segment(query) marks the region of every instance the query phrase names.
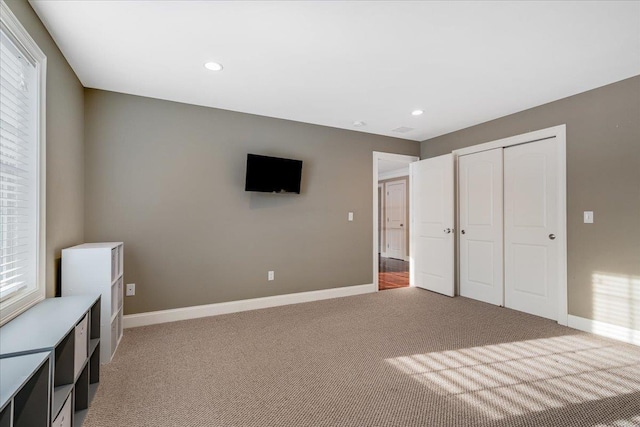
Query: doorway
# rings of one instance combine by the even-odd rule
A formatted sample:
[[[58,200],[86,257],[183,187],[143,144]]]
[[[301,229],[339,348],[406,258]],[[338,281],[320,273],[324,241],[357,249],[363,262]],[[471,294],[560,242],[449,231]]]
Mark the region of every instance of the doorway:
[[[409,164],[420,159],[415,156],[410,156],[387,153],[374,152],[373,164],[374,186],[374,284],[376,290],[384,290],[401,288],[410,286],[410,278],[409,235],[410,231],[409,216],[410,185],[409,174]]]
[[[379,260],[379,270],[378,274],[379,290],[395,289],[409,286],[409,280],[408,235],[409,230],[408,221],[409,204],[408,189],[408,166],[406,165],[390,171],[399,177],[393,178],[381,179],[378,184],[381,191],[379,215],[379,225],[381,245]],[[380,168],[384,169],[386,162],[381,162]],[[397,165],[388,164],[389,168]]]

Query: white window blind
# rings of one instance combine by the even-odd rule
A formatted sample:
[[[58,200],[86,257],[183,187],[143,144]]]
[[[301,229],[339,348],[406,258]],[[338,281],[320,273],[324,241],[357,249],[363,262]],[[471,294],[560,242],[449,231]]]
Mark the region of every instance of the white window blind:
[[[38,264],[38,214],[37,207],[38,187],[37,94],[37,74],[34,62],[28,54],[21,49],[3,26],[0,30],[0,244],[0,301],[4,301],[21,293],[37,287],[36,281]]]

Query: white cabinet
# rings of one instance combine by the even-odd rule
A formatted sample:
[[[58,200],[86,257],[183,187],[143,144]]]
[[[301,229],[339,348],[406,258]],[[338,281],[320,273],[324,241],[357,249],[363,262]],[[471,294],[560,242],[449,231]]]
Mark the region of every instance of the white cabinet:
[[[109,243],[89,243],[67,248],[62,251],[62,295],[66,296],[97,293],[101,293],[101,317],[100,321],[102,342],[100,348],[100,359],[102,364],[110,362],[122,337],[123,305],[123,257],[123,243],[119,242]]]

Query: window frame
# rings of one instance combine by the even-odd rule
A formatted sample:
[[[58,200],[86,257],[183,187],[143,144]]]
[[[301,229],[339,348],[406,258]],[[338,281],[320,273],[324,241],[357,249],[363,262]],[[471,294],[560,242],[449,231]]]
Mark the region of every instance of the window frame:
[[[43,300],[46,295],[46,81],[47,59],[45,55],[3,0],[0,0],[0,22],[2,29],[16,44],[25,54],[29,55],[35,65],[37,90],[36,91],[36,118],[35,122],[36,156],[36,227],[36,272],[35,287],[23,289],[9,296],[4,300],[0,302],[0,325],[4,324],[37,303]]]

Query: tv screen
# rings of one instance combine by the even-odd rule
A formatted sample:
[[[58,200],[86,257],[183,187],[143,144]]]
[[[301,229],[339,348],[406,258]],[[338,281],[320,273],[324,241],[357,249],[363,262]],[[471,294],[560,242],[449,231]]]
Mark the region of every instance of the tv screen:
[[[290,159],[272,157],[253,154],[247,154],[247,161],[245,191],[249,191],[279,193],[295,193],[300,194],[300,190],[302,166],[302,161]]]

